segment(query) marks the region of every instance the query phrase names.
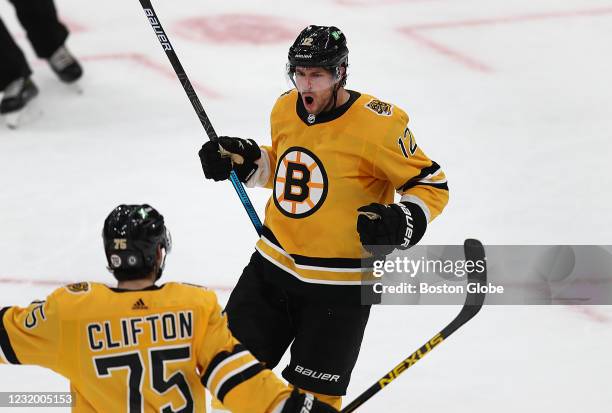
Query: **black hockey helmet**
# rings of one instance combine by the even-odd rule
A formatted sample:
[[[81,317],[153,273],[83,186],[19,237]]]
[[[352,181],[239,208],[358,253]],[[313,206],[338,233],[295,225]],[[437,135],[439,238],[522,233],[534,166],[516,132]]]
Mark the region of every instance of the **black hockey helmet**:
[[[308,67],[322,67],[328,69],[339,76],[339,67],[348,67],[348,50],[345,36],[340,29],[334,26],[321,26],[311,25],[302,30],[289,50],[288,57],[287,72],[291,78],[297,66]],[[346,78],[345,74],[340,85],[344,85]]]
[[[165,262],[165,255],[171,251],[171,239],[170,234],[165,225],[163,216],[156,210],[147,204],[137,205],[123,205],[118,206],[109,214],[104,223],[102,235],[109,269],[119,281],[138,279],[147,275],[155,269],[157,258],[157,250],[159,246],[166,251],[161,264],[157,270],[157,280],[161,276]]]

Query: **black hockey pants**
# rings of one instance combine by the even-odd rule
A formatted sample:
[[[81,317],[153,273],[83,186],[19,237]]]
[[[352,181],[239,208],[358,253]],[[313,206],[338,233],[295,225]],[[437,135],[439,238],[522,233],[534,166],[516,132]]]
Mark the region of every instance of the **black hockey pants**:
[[[18,19],[26,31],[28,38],[38,57],[45,59],[50,57],[65,41],[68,35],[68,30],[58,19],[53,0],[9,0],[15,7]],[[0,18],[0,90],[4,90],[6,86],[17,78],[31,75],[31,70],[22,52],[11,36]]]

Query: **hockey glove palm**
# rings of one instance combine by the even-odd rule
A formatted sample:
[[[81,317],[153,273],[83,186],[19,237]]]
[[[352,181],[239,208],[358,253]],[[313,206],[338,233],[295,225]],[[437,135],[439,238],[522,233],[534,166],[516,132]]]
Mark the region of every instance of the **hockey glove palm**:
[[[339,413],[336,409],[331,406],[316,399],[313,395],[308,393],[302,395],[296,388],[291,394],[291,395],[286,401],[281,413]]]
[[[366,250],[375,256],[387,255],[392,252],[395,248],[406,249],[415,244],[420,240],[425,232],[427,225],[425,214],[418,205],[408,202],[386,205],[375,203],[359,208],[359,213],[357,223],[357,229],[362,244]]]
[[[219,181],[228,179],[233,168],[241,182],[246,182],[258,168],[256,162],[261,156],[261,150],[254,140],[250,139],[243,139],[224,136],[220,136],[217,141],[209,141],[204,144],[198,153],[201,161],[202,168],[207,179],[211,179]]]

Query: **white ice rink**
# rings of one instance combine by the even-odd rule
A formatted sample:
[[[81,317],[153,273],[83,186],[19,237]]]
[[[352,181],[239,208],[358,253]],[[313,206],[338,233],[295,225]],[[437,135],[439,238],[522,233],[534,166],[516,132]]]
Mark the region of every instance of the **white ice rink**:
[[[405,108],[411,117],[411,128],[423,150],[445,168],[452,194],[447,210],[430,227],[422,243],[453,244],[474,236],[489,244],[610,244],[612,232],[610,161],[612,157],[612,0],[315,0],[308,2],[159,0],[153,4],[218,133],[269,142],[269,112],[277,96],[289,87],[283,77],[287,50],[295,35],[308,24],[338,25],[347,35],[350,51],[349,88],[375,95]],[[29,304],[65,282],[85,280],[112,282],[106,270],[100,234],[104,216],[119,203],[150,203],[164,213],[175,242],[164,279],[211,285],[224,301],[252,252],[257,237],[230,184],[205,182],[196,153],[206,136],[136,0],[110,1],[57,0],[60,13],[73,32],[67,45],[84,63],[83,95],[76,95],[58,82],[45,63],[36,60],[8,2],[0,1],[0,15],[30,58],[41,93],[36,103],[44,114],[15,132],[0,126],[0,306]],[[359,410],[363,412],[543,413],[612,412],[612,307],[495,307],[491,306]],[[374,308],[346,401],[353,398],[444,326],[459,310],[454,307],[383,307]],[[67,381],[37,367],[1,366],[0,391],[68,391]],[[262,218],[268,191],[260,189],[248,191]]]

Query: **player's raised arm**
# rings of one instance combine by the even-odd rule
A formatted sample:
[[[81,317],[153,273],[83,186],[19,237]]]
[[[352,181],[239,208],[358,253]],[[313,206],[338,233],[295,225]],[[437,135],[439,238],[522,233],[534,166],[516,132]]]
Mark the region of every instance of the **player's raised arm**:
[[[37,365],[53,369],[59,372],[60,365],[59,360],[60,355],[59,348],[62,335],[59,310],[53,294],[44,301],[34,301],[26,308],[13,306],[0,309],[0,363]]]
[[[417,144],[413,134],[407,125],[397,141],[401,154],[401,159],[396,152],[394,159],[400,165],[407,160],[419,172],[406,180],[406,176],[399,175],[393,178],[395,183],[403,182],[399,185],[394,185],[398,193],[402,195],[401,202],[406,203],[412,203],[420,206],[424,213],[428,223],[441,214],[448,202],[449,196],[449,190],[446,176],[440,165],[428,157]],[[391,169],[394,165],[386,166],[387,174],[393,176]]]
[[[408,126],[408,117],[401,109],[393,107],[394,115],[389,121],[394,123],[385,139],[375,142],[372,148],[373,158],[373,173],[376,178],[389,181],[401,196],[400,202],[387,205],[375,203],[358,208],[359,214],[357,227],[363,246],[381,246],[376,248],[370,247],[371,252],[386,254],[391,253],[391,245],[404,250],[418,243],[423,236],[429,223],[441,213],[448,202],[449,194],[446,176],[440,166],[426,155],[417,144],[414,136]]]

